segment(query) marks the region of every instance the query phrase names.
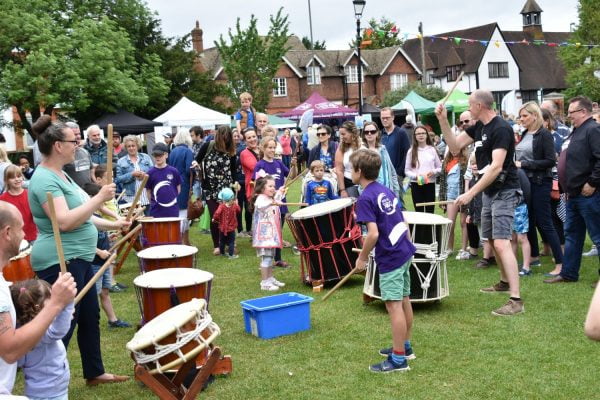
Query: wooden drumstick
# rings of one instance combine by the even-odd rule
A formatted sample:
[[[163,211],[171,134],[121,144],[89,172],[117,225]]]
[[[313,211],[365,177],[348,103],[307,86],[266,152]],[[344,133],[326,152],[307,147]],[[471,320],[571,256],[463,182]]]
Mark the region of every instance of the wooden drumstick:
[[[138,232],[142,227],[141,225],[138,225],[127,233],[127,234],[121,237],[109,250],[109,252],[112,252],[116,250],[122,243],[126,241],[132,236]]]
[[[128,221],[131,220],[132,215],[135,208],[142,194],[142,191],[146,189],[145,188],[148,178],[148,175],[145,175],[136,193],[133,201],[130,208],[129,207],[128,213],[126,218]]]
[[[113,125],[108,123],[107,130],[107,182],[109,185],[113,183]]]
[[[415,204],[416,207],[420,207],[436,205],[443,205],[450,204],[454,203],[454,200],[444,200],[446,201],[441,201],[427,202],[419,203]]]
[[[359,271],[359,267],[355,267],[355,268],[351,270],[348,274],[333,287],[322,299],[324,302],[329,297],[340,287],[347,281],[349,280],[351,276]]]
[[[126,192],[126,190],[123,190],[119,195],[116,200],[116,203],[120,203],[119,202],[125,194]]]
[[[308,206],[308,203],[298,202],[288,202],[284,203],[277,203],[278,206]]]
[[[101,277],[117,256],[114,252],[105,262],[102,266],[91,279],[78,293],[74,300],[74,304],[77,305],[78,303],[90,289],[91,287],[95,285],[96,281]]]
[[[287,188],[292,184],[299,178],[304,175],[308,172],[309,168],[306,168],[295,177],[285,182],[284,187]]]
[[[67,271],[66,266],[60,233],[59,226],[57,221],[54,203],[52,194],[50,192],[46,192],[46,194],[52,227],[58,256],[60,269],[61,273],[66,273]]]
[[[451,88],[447,93],[443,100],[442,100],[440,104],[445,105],[446,102],[455,89],[462,79],[464,75],[464,71],[461,71],[458,77]]]

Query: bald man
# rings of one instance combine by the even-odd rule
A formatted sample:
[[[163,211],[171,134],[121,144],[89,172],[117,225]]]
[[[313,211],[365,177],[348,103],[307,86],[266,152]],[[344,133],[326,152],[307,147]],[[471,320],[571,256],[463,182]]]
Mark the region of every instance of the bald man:
[[[510,316],[524,312],[524,306],[520,296],[519,278],[517,261],[511,247],[512,228],[515,207],[520,203],[522,195],[514,161],[515,143],[513,132],[509,124],[497,115],[493,108],[494,98],[490,91],[478,89],[469,96],[469,111],[477,123],[458,135],[454,135],[448,122],[447,113],[443,105],[439,104],[436,108],[436,114],[446,142],[451,152],[455,153],[474,142],[475,156],[478,169],[482,177],[476,184],[455,200],[455,205],[468,205],[475,195],[483,191],[482,200],[483,205],[481,218],[482,236],[488,239],[496,254],[496,258],[500,266],[500,281],[492,286],[480,290],[485,293],[508,292],[510,297],[506,304],[491,312],[495,316]]]
[[[17,361],[32,349],[39,342],[54,319],[66,305],[73,301],[76,293],[76,285],[70,273],[62,274],[52,287],[50,298],[44,307],[34,319],[16,330],[16,321],[15,310],[10,293],[9,284],[4,278],[1,272],[12,257],[18,255],[20,244],[24,237],[22,216],[16,207],[11,204],[0,201],[0,396],[10,394],[13,388],[17,367]]]

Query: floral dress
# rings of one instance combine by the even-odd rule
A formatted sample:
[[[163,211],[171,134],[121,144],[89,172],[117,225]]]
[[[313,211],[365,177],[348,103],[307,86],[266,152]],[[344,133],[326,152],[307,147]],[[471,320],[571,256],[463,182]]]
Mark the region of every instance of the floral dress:
[[[232,172],[231,174],[232,165],[236,162],[232,161],[232,157],[225,153],[214,150],[207,153],[204,158],[204,175],[203,188],[206,200],[217,200],[217,197],[220,190],[225,187],[230,187],[233,182]],[[235,155],[233,158],[235,160]]]

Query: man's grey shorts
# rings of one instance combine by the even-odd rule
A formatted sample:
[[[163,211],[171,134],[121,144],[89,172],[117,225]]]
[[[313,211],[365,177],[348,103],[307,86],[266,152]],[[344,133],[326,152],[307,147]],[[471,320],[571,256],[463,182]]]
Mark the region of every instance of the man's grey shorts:
[[[482,201],[483,204],[481,218],[482,236],[486,238],[497,239],[511,239],[515,208],[521,202],[522,194],[521,190],[517,189],[503,189],[492,195],[482,194]]]

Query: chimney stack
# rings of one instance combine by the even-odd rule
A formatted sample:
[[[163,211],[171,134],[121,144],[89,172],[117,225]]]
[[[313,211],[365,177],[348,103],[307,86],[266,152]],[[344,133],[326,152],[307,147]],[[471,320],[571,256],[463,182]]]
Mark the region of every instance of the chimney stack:
[[[199,21],[196,21],[196,25],[194,29],[192,29],[191,33],[193,50],[197,53],[199,54],[203,52],[204,51],[203,42],[203,32],[199,25]]]

